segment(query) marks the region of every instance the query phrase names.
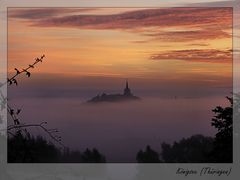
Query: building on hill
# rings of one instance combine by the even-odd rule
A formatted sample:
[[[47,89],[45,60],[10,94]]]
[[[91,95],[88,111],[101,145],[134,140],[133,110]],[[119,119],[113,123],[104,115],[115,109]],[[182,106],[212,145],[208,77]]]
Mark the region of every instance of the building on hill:
[[[124,89],[123,94],[110,94],[102,93],[100,96],[100,94],[94,97],[87,101],[88,103],[92,103],[107,102],[118,102],[125,101],[140,100],[140,98],[136,96],[133,95],[130,88],[129,87],[128,81],[126,81],[126,85]]]

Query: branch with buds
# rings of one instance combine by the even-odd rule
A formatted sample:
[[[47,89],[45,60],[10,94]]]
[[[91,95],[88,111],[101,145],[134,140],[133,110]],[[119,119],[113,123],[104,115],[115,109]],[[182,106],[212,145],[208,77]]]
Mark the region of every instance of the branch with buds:
[[[22,74],[22,73],[26,73],[24,74],[28,77],[32,76],[31,75],[31,74],[29,70],[35,67],[39,62],[43,62],[43,60],[45,57],[45,55],[43,55],[39,58],[36,58],[34,62],[34,63],[28,65],[28,67],[24,68],[21,70],[20,70],[16,68],[14,70],[16,71],[15,75],[10,78],[7,79],[7,82],[4,83],[0,86],[0,87],[6,84],[7,83],[10,85],[14,84],[17,85],[18,85],[18,81],[17,81],[16,77]]]
[[[26,128],[33,127],[37,127],[41,128],[44,132],[48,134],[49,137],[59,144],[65,148],[65,147],[61,141],[61,138],[58,136],[54,135],[54,133],[60,132],[56,129],[47,129],[47,128],[43,126],[48,123],[47,122],[43,122],[39,124],[25,124],[21,123],[20,119],[18,116],[21,112],[22,110],[20,109],[14,110],[7,102],[8,99],[4,97],[3,92],[2,94],[1,88],[0,90],[0,99],[1,103],[0,105],[2,110],[7,107],[7,111],[11,118],[13,122],[13,125],[8,126],[7,129],[8,134],[13,135],[12,130],[17,130],[18,132],[23,131],[25,132],[27,136],[31,136],[30,135]],[[36,68],[35,67],[36,65],[41,62],[42,64],[44,57],[45,59],[45,55],[43,55],[39,58],[38,59],[37,57],[33,63],[28,65],[28,67],[24,68],[21,70],[20,70],[16,68],[14,70],[17,72],[13,76],[7,79],[7,81],[0,85],[0,88],[2,87],[7,84],[11,86],[11,85],[15,84],[17,86],[18,84],[17,77],[21,75],[21,74],[25,74],[28,77],[32,76],[31,75],[30,69]]]

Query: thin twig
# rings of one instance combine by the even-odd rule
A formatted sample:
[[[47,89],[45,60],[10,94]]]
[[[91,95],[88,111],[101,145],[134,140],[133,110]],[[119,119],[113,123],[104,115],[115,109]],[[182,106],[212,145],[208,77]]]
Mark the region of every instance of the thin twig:
[[[45,122],[38,124],[26,124],[16,125],[12,125],[8,126],[7,130],[9,131],[15,129],[30,127],[39,127],[45,131],[51,138],[63,147],[66,148],[66,146],[55,137],[53,136],[51,132],[49,132],[49,130],[44,127],[43,124],[48,124]]]
[[[13,77],[7,79],[7,81],[0,85],[0,88],[8,83],[11,85],[13,83],[15,83],[17,85],[16,77],[23,73],[26,73],[27,76],[30,77],[30,72],[28,70],[35,67],[35,65],[36,65],[40,62],[42,62],[45,57],[45,55],[43,55],[39,58],[36,58],[34,63],[29,65],[28,67],[21,70],[19,70],[16,68],[15,67],[16,74],[12,76]]]

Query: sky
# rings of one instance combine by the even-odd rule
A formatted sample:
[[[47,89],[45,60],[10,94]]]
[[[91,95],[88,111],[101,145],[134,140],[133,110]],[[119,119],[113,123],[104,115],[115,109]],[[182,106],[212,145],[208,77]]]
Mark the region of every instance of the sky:
[[[9,102],[24,109],[22,117],[26,122],[47,120],[50,126],[60,127],[65,143],[72,148],[78,148],[95,146],[107,154],[112,154],[108,158],[114,162],[121,162],[134,161],[134,153],[148,143],[158,149],[161,141],[172,142],[183,137],[187,137],[196,133],[213,136],[215,132],[210,123],[212,115],[211,109],[218,105],[226,105],[225,96],[230,95],[232,88],[232,8],[195,8],[189,8],[8,8],[8,70],[10,75],[15,73],[14,68],[25,68],[38,57],[45,53],[46,57],[38,66],[31,70],[32,74],[31,78],[23,77],[19,78],[19,87],[11,86],[8,90]],[[118,104],[112,105],[104,104],[99,107],[86,107],[81,103],[100,93],[122,93],[126,79],[128,79],[131,90],[136,95],[142,98],[142,101],[136,104]],[[112,148],[116,149],[115,154],[111,151]],[[98,134],[97,139],[92,133]],[[122,153],[127,155],[119,157]],[[81,139],[81,144],[76,143]]]
[[[208,75],[210,81],[212,77],[219,76],[219,81],[223,78],[231,78],[232,50],[232,8],[177,8],[155,9],[101,8],[85,8],[65,9],[67,8],[18,9],[10,8],[8,13],[9,17],[8,26],[8,43],[9,71],[11,71],[16,67],[22,67],[31,61],[35,57],[46,54],[48,61],[38,69],[42,73],[59,73],[67,75],[95,76],[131,78],[137,77],[142,78],[154,78],[161,77],[189,79],[191,76],[196,77],[204,75]]]

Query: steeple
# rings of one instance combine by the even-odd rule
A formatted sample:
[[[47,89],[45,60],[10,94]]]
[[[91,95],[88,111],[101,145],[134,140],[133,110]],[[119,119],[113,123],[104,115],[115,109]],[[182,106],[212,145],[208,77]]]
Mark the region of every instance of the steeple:
[[[128,86],[128,80],[126,80],[126,86],[124,90],[124,95],[127,96],[131,96],[132,95],[131,92],[130,88]]]

